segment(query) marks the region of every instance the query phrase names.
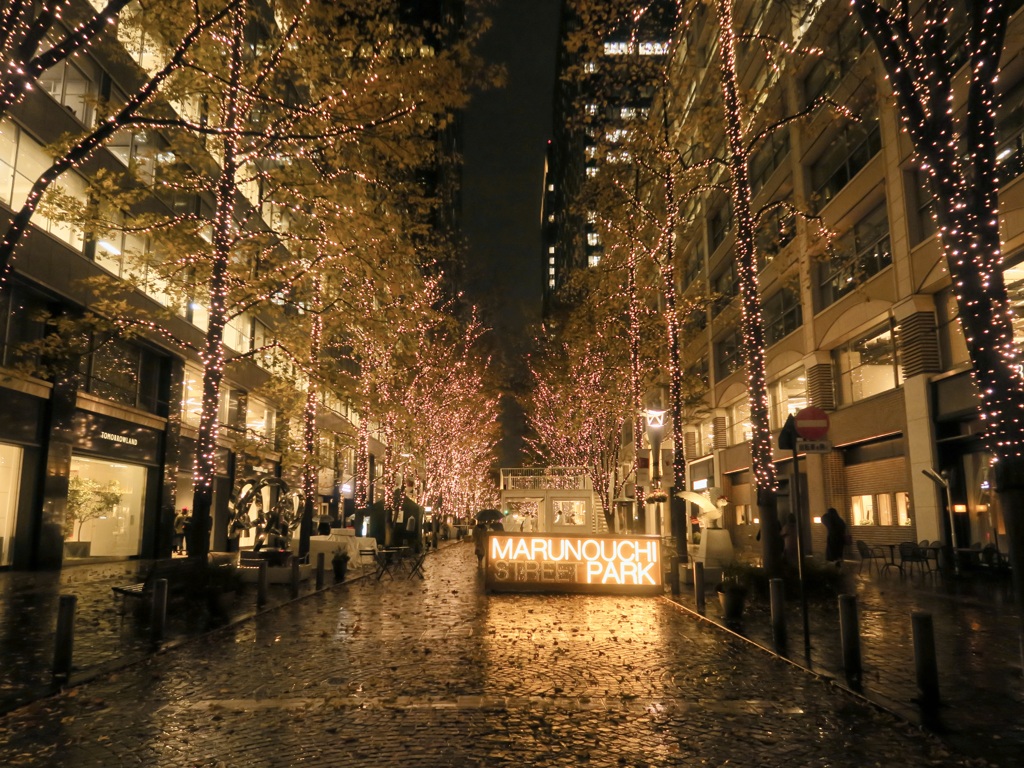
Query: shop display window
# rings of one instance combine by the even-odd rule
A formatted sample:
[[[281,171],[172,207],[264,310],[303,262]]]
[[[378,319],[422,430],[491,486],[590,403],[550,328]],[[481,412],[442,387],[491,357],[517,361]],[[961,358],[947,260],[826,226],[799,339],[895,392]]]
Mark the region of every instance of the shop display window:
[[[23,449],[14,445],[0,444],[0,565],[10,565],[12,560],[15,526],[20,483]]]
[[[65,556],[69,558],[98,557],[128,557],[140,554],[143,524],[146,478],[146,467],[102,459],[74,456],[71,462],[67,511],[65,522]]]

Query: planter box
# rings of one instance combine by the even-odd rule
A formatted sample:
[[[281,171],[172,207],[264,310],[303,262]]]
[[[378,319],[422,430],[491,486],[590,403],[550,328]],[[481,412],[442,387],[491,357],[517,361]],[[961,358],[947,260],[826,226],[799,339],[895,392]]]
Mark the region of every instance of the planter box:
[[[292,568],[288,565],[280,567],[267,567],[268,574],[267,578],[268,584],[290,584]],[[245,565],[237,567],[243,583],[250,583],[254,584],[258,582],[259,567]],[[315,565],[301,565],[299,569],[299,578],[300,582],[310,579],[315,574]]]

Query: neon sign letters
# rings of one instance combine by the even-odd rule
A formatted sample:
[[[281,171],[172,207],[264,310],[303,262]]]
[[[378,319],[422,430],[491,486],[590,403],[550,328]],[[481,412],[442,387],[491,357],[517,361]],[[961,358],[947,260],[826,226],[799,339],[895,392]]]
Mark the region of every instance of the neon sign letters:
[[[660,543],[656,537],[636,536],[575,536],[571,535],[490,533],[487,544],[487,588],[496,591],[531,591],[656,594],[663,590]]]

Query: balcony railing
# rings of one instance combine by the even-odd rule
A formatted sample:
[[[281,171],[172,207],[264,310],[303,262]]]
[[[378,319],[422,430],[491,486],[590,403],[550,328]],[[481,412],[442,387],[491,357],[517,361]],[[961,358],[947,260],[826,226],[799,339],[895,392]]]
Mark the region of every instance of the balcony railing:
[[[539,467],[535,468],[502,468],[501,473],[501,490],[590,490],[590,484],[585,469],[578,467]]]

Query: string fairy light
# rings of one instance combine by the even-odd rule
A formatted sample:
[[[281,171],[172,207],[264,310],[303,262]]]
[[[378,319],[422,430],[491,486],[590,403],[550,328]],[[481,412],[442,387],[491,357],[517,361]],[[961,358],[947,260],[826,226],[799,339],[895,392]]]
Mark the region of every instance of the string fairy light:
[[[1002,244],[999,228],[999,175],[996,124],[999,67],[1009,14],[1004,2],[989,0],[965,6],[969,16],[968,81],[962,114],[958,119],[954,112],[956,67],[948,29],[951,11],[943,0],[927,1],[921,20],[910,17],[902,4],[891,11],[870,0],[852,0],[851,4],[875,44],[898,103],[901,118],[939,202],[936,213],[940,241],[952,282],[972,366],[971,375],[980,394],[979,416],[984,426],[984,441],[997,467],[997,477],[1009,480],[999,463],[1024,457],[1024,383],[1019,348],[1013,337],[1013,310],[1008,298],[1002,268]]]

